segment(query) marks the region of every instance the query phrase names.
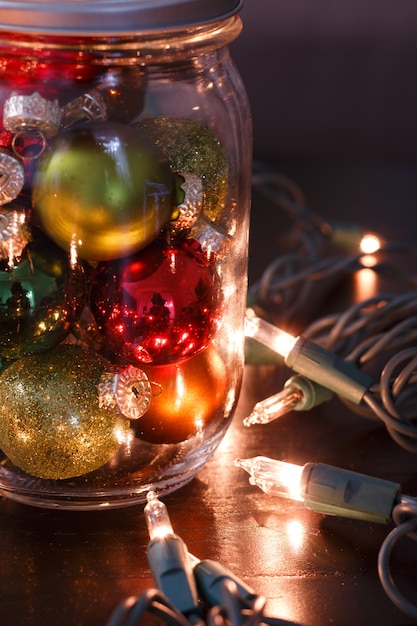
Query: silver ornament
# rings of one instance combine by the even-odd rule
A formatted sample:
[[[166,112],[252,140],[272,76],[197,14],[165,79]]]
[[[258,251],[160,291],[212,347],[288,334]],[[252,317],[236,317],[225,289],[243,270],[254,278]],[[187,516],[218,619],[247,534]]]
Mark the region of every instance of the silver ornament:
[[[57,100],[48,100],[43,98],[37,91],[30,95],[20,95],[13,91],[10,96],[6,101],[4,105],[3,120],[3,126],[8,132],[15,133],[37,131],[48,137],[56,135],[60,127],[62,116],[62,110]]]
[[[142,370],[133,366],[128,366],[115,371],[108,371],[102,374],[98,385],[99,403],[99,407],[111,413],[117,414],[133,420],[139,419],[148,409],[153,394],[151,384],[146,375]]]
[[[15,199],[20,193],[24,184],[24,170],[20,161],[5,149],[0,148],[0,206],[8,203]]]

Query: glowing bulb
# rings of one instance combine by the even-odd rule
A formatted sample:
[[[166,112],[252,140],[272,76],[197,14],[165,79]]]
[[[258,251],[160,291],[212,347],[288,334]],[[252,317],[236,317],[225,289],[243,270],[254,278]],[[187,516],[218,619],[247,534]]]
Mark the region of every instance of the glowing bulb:
[[[161,502],[153,491],[147,493],[147,503],[144,509],[144,513],[150,538],[150,540],[166,537],[170,535],[174,535],[174,533],[166,506]]]
[[[360,245],[360,250],[365,254],[372,254],[379,250],[381,246],[381,242],[377,236],[372,234],[365,234],[361,240]]]
[[[289,355],[298,339],[285,331],[265,321],[256,315],[253,309],[249,308],[246,310],[245,327],[245,335],[254,339],[265,345],[269,345],[271,349],[275,351],[285,359]]]
[[[303,501],[300,491],[300,486],[303,467],[290,463],[270,459],[266,457],[259,456],[251,459],[236,459],[235,465],[242,468],[250,474],[250,483],[256,485],[266,493],[270,493],[294,500]]]
[[[288,386],[280,392],[257,403],[254,407],[251,414],[243,420],[244,426],[249,427],[256,424],[266,424],[286,414],[297,407],[297,404],[302,400],[303,396],[302,391],[298,388]]]

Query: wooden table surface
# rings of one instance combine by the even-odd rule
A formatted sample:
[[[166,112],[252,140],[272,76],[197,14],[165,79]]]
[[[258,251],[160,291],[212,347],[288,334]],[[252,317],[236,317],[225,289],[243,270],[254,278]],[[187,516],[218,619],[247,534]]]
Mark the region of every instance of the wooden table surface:
[[[256,401],[280,389],[284,374],[282,365],[246,366],[241,398],[231,427],[213,458],[193,481],[180,490],[164,498],[175,530],[185,541],[190,551],[198,557],[218,560],[267,598],[267,614],[308,625],[398,626],[414,623],[392,604],[381,587],[377,572],[378,549],[391,527],[320,515],[308,510],[302,505],[265,494],[249,484],[247,474],[234,466],[234,458],[255,456],[260,454],[300,464],[314,460],[351,469],[401,483],[404,493],[417,494],[417,464],[415,456],[402,450],[390,439],[383,426],[351,414],[337,398],[309,412],[288,415],[271,425],[243,428],[242,421]],[[7,626],[104,626],[116,604],[126,597],[154,586],[146,558],[147,533],[142,505],[97,512],[46,510],[0,499],[0,624]],[[416,598],[416,542],[405,540],[398,545],[393,561],[396,579],[403,591]],[[253,218],[255,226],[251,249],[252,273],[256,273],[265,260],[257,239],[266,218],[262,208],[254,207]],[[369,201],[369,210],[377,215],[381,206]],[[302,170],[307,185],[314,191],[313,179]],[[405,224],[416,219],[406,211]],[[333,188],[330,195],[334,199],[338,190]],[[408,192],[417,196],[417,188]]]

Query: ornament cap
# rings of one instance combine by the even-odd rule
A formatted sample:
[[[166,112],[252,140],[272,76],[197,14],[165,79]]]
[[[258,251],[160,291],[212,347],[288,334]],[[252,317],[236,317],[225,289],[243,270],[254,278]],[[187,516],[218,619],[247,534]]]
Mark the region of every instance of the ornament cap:
[[[47,136],[54,136],[58,131],[62,117],[62,110],[57,100],[48,100],[44,98],[36,91],[30,95],[20,95],[13,91],[10,96],[6,101],[4,105],[3,121],[4,127],[8,132],[17,133],[26,130],[28,131],[35,130],[42,132]]]
[[[103,97],[98,90],[92,89],[91,91],[82,95],[68,103],[63,108],[63,119],[62,124],[64,128],[68,128],[85,123],[92,122],[99,122],[107,120],[107,108]]]
[[[126,367],[112,368],[114,371],[106,371],[101,377],[98,385],[99,403],[99,407],[111,413],[122,415],[128,419],[139,419],[148,409],[153,394],[152,385],[147,376],[142,370],[130,365]]]
[[[15,199],[20,193],[24,184],[24,170],[20,161],[8,151],[6,149],[0,148],[0,206],[8,203]]]

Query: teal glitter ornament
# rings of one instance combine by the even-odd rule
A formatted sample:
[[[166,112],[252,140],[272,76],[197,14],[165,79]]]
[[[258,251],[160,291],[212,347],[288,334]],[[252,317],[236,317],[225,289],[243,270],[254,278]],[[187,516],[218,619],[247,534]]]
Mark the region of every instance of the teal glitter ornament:
[[[115,416],[99,407],[97,387],[104,370],[103,364],[96,355],[74,345],[62,344],[52,351],[20,359],[9,366],[0,377],[0,447],[11,462],[29,474],[44,479],[67,479],[85,474],[101,467],[118,452],[122,444],[128,442],[131,433],[129,421]]]

